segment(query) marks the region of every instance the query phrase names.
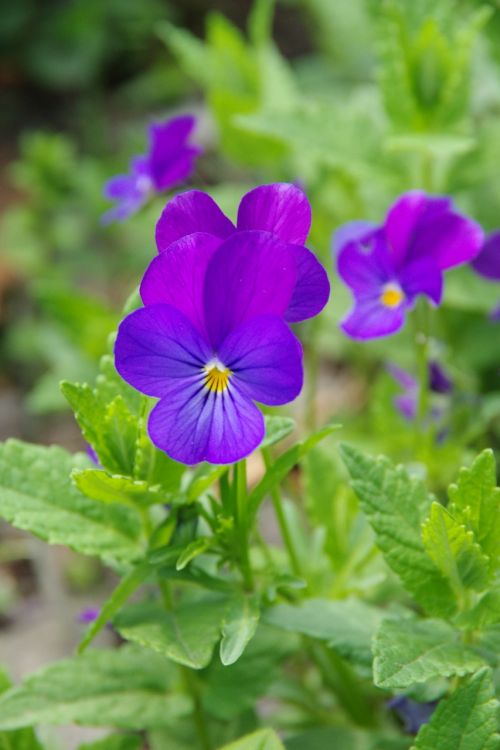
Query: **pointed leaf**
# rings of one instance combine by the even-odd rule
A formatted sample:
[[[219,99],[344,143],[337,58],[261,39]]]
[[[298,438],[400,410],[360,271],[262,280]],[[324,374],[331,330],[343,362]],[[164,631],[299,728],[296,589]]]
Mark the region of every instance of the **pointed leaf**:
[[[292,419],[287,417],[273,416],[265,415],[265,437],[259,448],[268,447],[277,443],[293,432],[296,428],[296,422]]]
[[[259,621],[260,611],[257,600],[253,597],[247,596],[241,596],[230,603],[225,613],[220,646],[220,656],[222,664],[226,666],[233,664],[240,658],[247,645],[254,635]]]
[[[270,729],[264,729],[242,738],[223,747],[219,750],[284,750],[284,747],[276,733]]]
[[[155,504],[164,504],[168,498],[158,485],[152,486],[142,480],[135,480],[130,477],[118,475],[112,475],[103,470],[95,469],[86,469],[82,470],[73,470],[72,475],[73,481],[78,489],[84,494],[94,500],[104,503],[128,505],[135,509]]]

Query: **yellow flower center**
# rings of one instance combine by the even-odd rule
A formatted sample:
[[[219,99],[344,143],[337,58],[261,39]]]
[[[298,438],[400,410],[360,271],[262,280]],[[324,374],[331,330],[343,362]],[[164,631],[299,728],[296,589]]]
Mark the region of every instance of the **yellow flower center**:
[[[384,306],[391,308],[397,307],[405,298],[404,293],[400,287],[396,284],[389,283],[385,285],[380,296],[380,300]]]
[[[203,369],[205,373],[205,385],[207,389],[216,393],[221,393],[227,389],[229,383],[231,371],[218,363],[216,364],[210,364],[204,367]]]

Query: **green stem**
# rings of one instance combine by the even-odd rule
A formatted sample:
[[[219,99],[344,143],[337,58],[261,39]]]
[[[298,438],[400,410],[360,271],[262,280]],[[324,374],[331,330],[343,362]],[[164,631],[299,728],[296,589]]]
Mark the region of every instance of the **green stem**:
[[[243,460],[234,465],[234,483],[235,505],[235,519],[238,531],[240,569],[244,580],[245,588],[249,591],[254,591],[254,583],[249,554],[249,535],[247,513],[247,490],[246,461]]]
[[[307,342],[304,348],[304,353],[306,377],[305,408],[305,426],[308,431],[314,431],[317,426],[316,401],[318,385],[319,365],[319,355],[317,343],[319,328],[319,317],[309,323],[307,330]]]
[[[302,576],[300,561],[294,546],[292,536],[287,521],[282,498],[279,486],[275,485],[271,491],[271,497],[273,505],[280,529],[283,541],[288,554],[293,572],[298,576]],[[272,459],[269,448],[262,448],[261,450],[266,469],[269,469],[272,463]]]
[[[180,666],[181,673],[183,677],[186,688],[193,701],[193,717],[202,750],[212,750],[212,745],[204,712],[200,693],[197,681],[191,670],[184,666]]]

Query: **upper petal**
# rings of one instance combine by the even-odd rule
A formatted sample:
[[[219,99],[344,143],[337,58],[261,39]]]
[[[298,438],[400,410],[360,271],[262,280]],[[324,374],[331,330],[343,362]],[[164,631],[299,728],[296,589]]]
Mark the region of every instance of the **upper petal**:
[[[157,304],[136,310],[126,317],[119,326],[114,349],[116,369],[126,382],[141,392],[159,398],[169,391],[173,380],[201,377],[202,369],[211,357],[211,350],[202,336],[183,314],[169,305]]]
[[[230,220],[225,216],[216,203],[208,194],[197,190],[192,190],[180,194],[167,203],[156,226],[156,241],[159,253],[168,249],[172,242],[186,235],[196,232],[205,232],[220,238],[226,238],[236,230]]]
[[[305,243],[311,224],[311,208],[305,193],[293,184],[283,183],[276,183],[257,187],[243,196],[238,211],[237,226],[239,230],[265,230],[278,236],[281,240],[294,244],[301,245]]]
[[[231,333],[222,344],[218,352],[220,360],[230,369],[239,389],[251,398],[268,405],[278,405],[286,403],[296,398],[300,392],[303,382],[302,349],[300,342],[280,318],[273,316],[262,316],[245,322]]]
[[[473,260],[471,264],[474,270],[481,275],[489,279],[500,281],[500,231],[496,231],[488,236],[484,243],[480,252]]]
[[[203,461],[218,464],[233,463],[245,457],[255,449],[262,440],[265,432],[263,416],[255,405],[232,384],[222,393],[207,390],[197,379],[188,380],[172,385],[151,413],[148,426],[150,437],[155,444],[172,458],[186,464],[194,464]]]
[[[357,295],[376,295],[384,284],[394,279],[396,275],[395,271],[391,264],[390,254],[382,231],[378,231],[370,236],[369,244],[365,246],[355,242],[344,245],[337,258],[337,269],[340,277],[353,291]]]
[[[296,258],[292,248],[266,232],[249,231],[236,233],[223,242],[209,262],[205,279],[204,300],[205,323],[210,341],[215,350],[231,331],[244,322],[260,315],[273,314],[282,317],[287,309],[290,302],[297,278]]]
[[[382,305],[377,296],[370,298],[356,299],[354,308],[341,323],[342,330],[349,336],[355,339],[366,340],[392,334],[398,331],[403,325],[405,318],[405,309],[404,305],[392,308]]]
[[[390,208],[387,215],[384,226],[386,235],[394,261],[394,265],[398,265],[404,260],[416,226],[428,202],[428,198],[424,192],[420,191],[411,191],[400,196]]]
[[[313,253],[303,246],[293,245],[297,266],[297,281],[284,319],[291,323],[299,322],[315,316],[322,310],[328,301],[330,290],[329,280],[326,272]]]
[[[410,262],[399,269],[399,281],[404,291],[406,296],[410,301],[420,294],[427,295],[437,306],[441,302],[443,290],[443,274],[434,261],[429,258],[423,257]]]
[[[332,240],[332,251],[335,258],[345,245],[354,242],[359,242],[363,243],[364,240],[368,240],[377,229],[376,225],[371,222],[360,220],[355,220],[342,225],[333,233]]]
[[[145,305],[163,303],[171,305],[184,313],[200,332],[204,332],[203,292],[207,267],[210,260],[221,243],[220,239],[209,234],[199,232],[186,236],[172,243],[168,252],[157,255],[150,264],[143,278],[140,289],[141,297]]]

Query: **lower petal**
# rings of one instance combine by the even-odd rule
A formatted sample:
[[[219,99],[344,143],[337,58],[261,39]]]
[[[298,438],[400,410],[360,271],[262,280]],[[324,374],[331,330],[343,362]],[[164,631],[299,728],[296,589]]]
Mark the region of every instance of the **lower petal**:
[[[364,340],[375,338],[392,334],[398,331],[403,326],[405,319],[405,309],[404,305],[392,308],[382,305],[378,298],[357,299],[354,308],[341,323],[341,329],[350,337],[355,339]]]
[[[315,316],[323,309],[328,300],[330,292],[330,286],[327,274],[325,270],[313,253],[303,246],[294,246],[297,263],[297,279],[293,293],[284,318],[290,323],[299,322]]]
[[[262,441],[265,429],[263,416],[257,407],[231,383],[223,393],[207,390],[202,379],[198,378],[175,384],[156,406],[150,415],[148,429],[153,443],[175,460],[190,465],[205,461],[216,464],[233,463],[249,455]]]

